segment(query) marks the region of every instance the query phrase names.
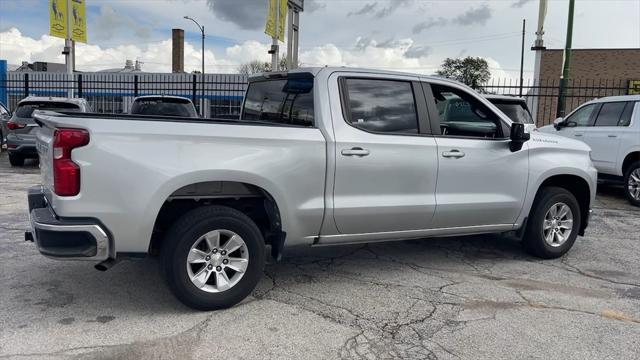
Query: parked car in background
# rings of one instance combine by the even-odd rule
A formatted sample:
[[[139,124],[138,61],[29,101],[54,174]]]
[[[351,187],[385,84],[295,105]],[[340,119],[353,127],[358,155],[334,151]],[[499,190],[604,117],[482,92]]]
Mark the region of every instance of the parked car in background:
[[[35,110],[53,110],[63,112],[90,112],[91,108],[86,100],[81,98],[41,97],[27,97],[19,102],[15,110],[7,124],[7,130],[6,141],[9,154],[9,161],[12,166],[22,166],[26,158],[37,158],[35,131],[38,127],[32,116]]]
[[[501,111],[507,115],[512,121],[527,124],[534,124],[534,121],[528,107],[525,99],[520,97],[501,95],[485,95],[484,97],[497,107]]]
[[[601,178],[605,179],[612,178],[624,180],[625,193],[629,201],[636,206],[640,206],[640,95],[626,95],[600,98],[581,105],[564,118],[557,118],[552,125],[541,127],[539,131],[556,134],[581,140],[591,147],[591,158]]]
[[[141,96],[135,98],[128,113],[138,115],[176,116],[181,117],[197,118],[199,117],[192,101],[188,98],[176,96],[152,95],[154,96]]]
[[[286,248],[336,245],[443,236],[515,232],[529,253],[544,258],[556,258],[566,253],[587,227],[595,193],[597,174],[589,157],[589,147],[579,141],[537,132],[525,133],[525,124],[515,123],[472,89],[454,81],[426,76],[374,70],[324,67],[267,73],[250,77],[240,119],[205,119],[187,122],[182,117],[117,115],[38,113],[38,144],[43,184],[29,190],[28,200],[32,230],[26,237],[35,241],[41,253],[52,258],[100,261],[97,268],[105,270],[123,257],[160,254],[163,273],[173,293],[184,303],[198,309],[217,309],[232,306],[251,293],[263,274],[266,246],[277,260]]]
[[[0,103],[0,152],[1,152],[5,143],[5,137],[7,133],[7,125],[6,125],[11,115],[10,111],[7,108],[4,104]]]

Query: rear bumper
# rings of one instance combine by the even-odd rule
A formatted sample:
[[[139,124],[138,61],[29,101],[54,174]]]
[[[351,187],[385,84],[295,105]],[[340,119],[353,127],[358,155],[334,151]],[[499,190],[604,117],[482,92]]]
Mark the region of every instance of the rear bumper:
[[[23,139],[19,138],[12,134],[8,134],[6,140],[7,148],[9,153],[21,155],[25,157],[38,157],[37,149],[36,148],[35,139]]]
[[[103,225],[95,219],[63,218],[58,217],[53,210],[47,203],[42,187],[38,186],[28,189],[28,199],[32,236],[41,254],[47,257],[64,260],[80,260],[101,261],[109,258],[111,249],[109,233]]]

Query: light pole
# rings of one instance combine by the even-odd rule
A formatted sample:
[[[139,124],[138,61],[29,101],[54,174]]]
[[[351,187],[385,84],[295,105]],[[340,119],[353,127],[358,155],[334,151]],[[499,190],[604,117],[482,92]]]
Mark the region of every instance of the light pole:
[[[200,110],[200,114],[203,118],[205,113],[204,111],[205,83],[204,72],[205,74],[205,57],[204,59],[205,53],[205,35],[204,26],[202,26],[194,19],[188,16],[184,16],[184,18],[192,21],[196,24],[201,32],[202,48],[202,67],[201,71],[202,81],[201,88],[202,86],[202,96]]]

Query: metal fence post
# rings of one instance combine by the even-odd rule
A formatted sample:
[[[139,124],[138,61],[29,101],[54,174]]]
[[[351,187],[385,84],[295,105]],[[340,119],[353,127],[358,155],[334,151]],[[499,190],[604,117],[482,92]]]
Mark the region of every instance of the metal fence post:
[[[197,79],[196,74],[193,74],[192,77],[192,101],[194,104],[194,105],[196,104],[197,88]]]
[[[25,98],[29,96],[29,75],[30,74],[26,73],[24,75],[24,96]]]
[[[78,74],[77,87],[77,93],[78,97],[82,98],[83,96],[83,76],[82,74]]]
[[[138,97],[138,75],[135,75],[134,78],[134,97]]]

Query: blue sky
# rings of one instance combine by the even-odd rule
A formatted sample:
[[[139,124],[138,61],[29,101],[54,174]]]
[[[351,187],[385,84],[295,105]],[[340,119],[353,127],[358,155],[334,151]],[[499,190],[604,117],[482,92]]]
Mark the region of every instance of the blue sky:
[[[538,7],[538,0],[504,0],[494,1],[472,0],[307,0],[305,12],[301,16],[301,60],[308,65],[351,65],[398,69],[419,72],[432,72],[445,57],[480,56],[489,59],[494,76],[512,76],[519,67],[521,20],[527,18],[525,71],[533,69],[533,53],[528,50],[533,43]],[[88,33],[90,46],[80,45],[78,66],[87,70],[120,66],[128,57],[145,62],[145,71],[166,71],[170,66],[169,40],[173,26],[185,29],[187,46],[185,60],[187,70],[194,70],[200,62],[200,35],[195,25],[181,17],[188,14],[204,24],[207,37],[205,58],[210,71],[231,71],[240,63],[255,59],[268,60],[266,50],[271,40],[263,33],[266,0],[87,0]],[[48,30],[48,0],[0,0],[0,56],[15,64],[21,61],[58,61],[61,41],[46,37]],[[573,48],[601,48],[640,47],[640,0],[576,0]],[[545,40],[548,48],[560,48],[564,45],[568,0],[553,0],[549,2]]]

